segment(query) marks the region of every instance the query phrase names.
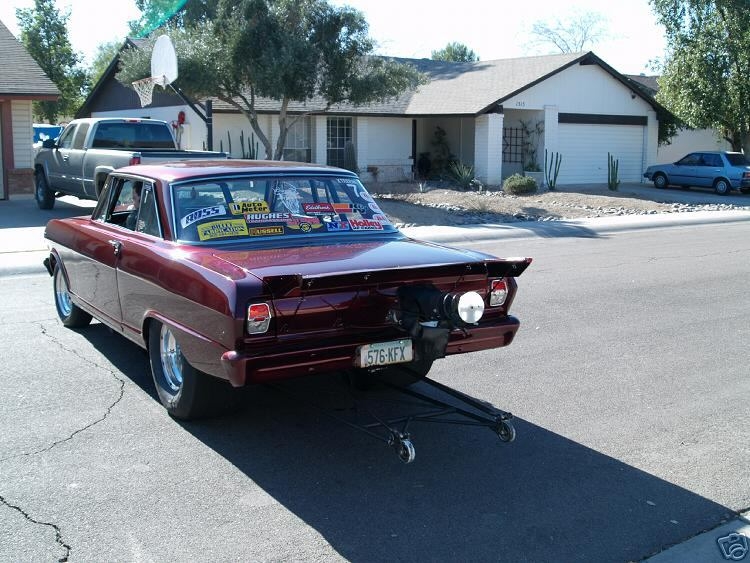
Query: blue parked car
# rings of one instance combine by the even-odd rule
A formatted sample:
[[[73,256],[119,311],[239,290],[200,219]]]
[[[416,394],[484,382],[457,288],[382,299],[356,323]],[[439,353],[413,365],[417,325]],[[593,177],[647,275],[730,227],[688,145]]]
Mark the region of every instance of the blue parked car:
[[[651,180],[656,188],[666,188],[671,185],[689,187],[711,187],[718,195],[727,195],[732,189],[739,190],[743,193],[750,193],[750,163],[742,153],[709,151],[690,153],[675,163],[649,166],[644,174],[647,179]]]

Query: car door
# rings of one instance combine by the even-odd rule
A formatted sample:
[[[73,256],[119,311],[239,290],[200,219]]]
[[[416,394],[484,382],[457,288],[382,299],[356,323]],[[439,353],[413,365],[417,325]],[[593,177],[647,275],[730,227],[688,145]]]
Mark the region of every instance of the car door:
[[[93,193],[89,193],[85,188],[83,173],[83,165],[84,157],[86,153],[85,142],[90,126],[89,122],[82,122],[78,126],[74,135],[72,145],[67,150],[67,165],[70,177],[68,192],[75,195],[94,195]]]
[[[723,174],[723,165],[720,156],[714,153],[702,153],[700,165],[697,168],[696,185],[700,187],[712,187],[715,179]]]
[[[98,317],[114,328],[122,331],[122,312],[118,287],[117,269],[124,249],[133,235],[133,231],[125,227],[126,220],[133,211],[134,194],[143,184],[142,180],[112,175],[108,180],[91,220],[82,231],[81,242],[76,246],[79,256],[75,263],[67,267],[75,269],[73,275],[77,282],[77,293],[99,312]]]
[[[51,154],[51,160],[48,171],[48,178],[53,189],[58,189],[67,192],[74,189],[73,176],[70,164],[70,151],[73,145],[75,135],[77,128],[77,124],[70,124],[63,132],[60,136]]]
[[[699,167],[701,162],[701,157],[700,153],[690,153],[674,164],[670,177],[670,183],[685,186],[691,186],[696,185]]]

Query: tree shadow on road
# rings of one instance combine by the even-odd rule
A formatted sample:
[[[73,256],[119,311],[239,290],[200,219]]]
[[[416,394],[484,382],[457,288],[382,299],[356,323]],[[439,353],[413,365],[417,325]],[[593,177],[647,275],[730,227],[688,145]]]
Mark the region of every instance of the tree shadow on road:
[[[83,200],[70,196],[56,200],[53,210],[43,210],[39,209],[33,197],[29,195],[18,195],[6,201],[0,201],[0,228],[42,227],[51,219],[65,218],[85,215],[90,217],[96,202]]]

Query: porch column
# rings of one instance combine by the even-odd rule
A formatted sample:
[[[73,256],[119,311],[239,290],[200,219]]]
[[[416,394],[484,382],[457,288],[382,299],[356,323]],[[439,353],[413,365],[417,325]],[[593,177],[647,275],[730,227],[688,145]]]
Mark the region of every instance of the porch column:
[[[354,120],[354,124],[355,130],[353,135],[355,144],[357,164],[358,170],[357,172],[362,178],[363,172],[367,171],[369,151],[369,136],[368,132],[369,126],[369,119],[366,117],[356,117]]]
[[[327,164],[327,116],[323,115],[316,115],[311,118],[312,128],[311,137],[312,151],[311,159],[313,163],[324,165]]]
[[[482,114],[475,118],[475,140],[474,157],[475,175],[484,185],[500,185],[502,181],[502,144],[504,115],[500,113]]]
[[[558,107],[553,105],[544,105],[544,147],[549,153],[558,151]],[[542,153],[540,160],[540,164],[543,165],[544,161]]]
[[[656,111],[650,109],[647,113],[647,125],[644,129],[643,156],[642,168],[640,176],[640,182],[643,183],[646,181],[642,174],[648,166],[657,163],[658,139],[658,120]]]

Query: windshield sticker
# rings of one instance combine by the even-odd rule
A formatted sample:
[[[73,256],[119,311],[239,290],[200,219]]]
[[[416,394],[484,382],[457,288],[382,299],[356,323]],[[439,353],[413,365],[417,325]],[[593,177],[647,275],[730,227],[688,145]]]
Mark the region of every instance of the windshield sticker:
[[[315,215],[321,215],[334,214],[335,212],[333,206],[329,203],[303,203],[302,206],[303,210],[308,214]]]
[[[354,210],[351,204],[339,204],[334,203],[332,206],[335,212],[338,213],[352,213],[355,211]]]
[[[389,220],[385,215],[381,214],[376,214],[372,216],[372,220],[378,221],[382,224],[390,225],[391,224]]]
[[[309,217],[305,218],[294,218],[286,222],[287,227],[291,229],[300,230],[305,233],[310,232],[314,229],[322,227],[319,219],[314,217]]]
[[[182,218],[180,223],[183,229],[194,223],[202,219],[204,219],[219,215],[225,215],[226,213],[224,206],[214,206],[200,209],[192,212]]]
[[[279,222],[286,221],[292,218],[292,215],[289,213],[285,213],[275,212],[273,213],[253,213],[245,215],[246,223],[260,223]]]
[[[300,214],[300,198],[296,186],[288,183],[284,183],[279,187],[274,188],[274,193],[277,199],[293,214]]]
[[[373,203],[374,201],[372,197],[364,188],[357,186],[356,186],[354,190],[354,192],[357,196],[359,198],[365,201]]]
[[[232,219],[228,220],[216,221],[204,224],[198,226],[198,236],[201,241],[209,240],[219,238],[244,235],[248,235],[248,228],[244,219]]]
[[[326,223],[326,229],[330,232],[334,232],[349,231],[349,223],[345,222],[340,222],[333,221]]]
[[[374,220],[368,219],[350,219],[349,222],[352,230],[383,230],[383,225],[379,222]]]
[[[383,214],[383,212],[376,203],[369,203],[368,205],[369,207],[374,213],[379,214]]]
[[[284,235],[284,228],[281,226],[267,226],[265,227],[255,227],[249,229],[249,236],[263,236]]]
[[[342,184],[345,184],[357,186],[359,182],[355,179],[351,178],[338,178],[338,182]]]
[[[229,209],[233,215],[242,215],[248,213],[266,213],[270,212],[267,202],[263,201],[250,201],[248,202],[237,202],[229,203]]]

